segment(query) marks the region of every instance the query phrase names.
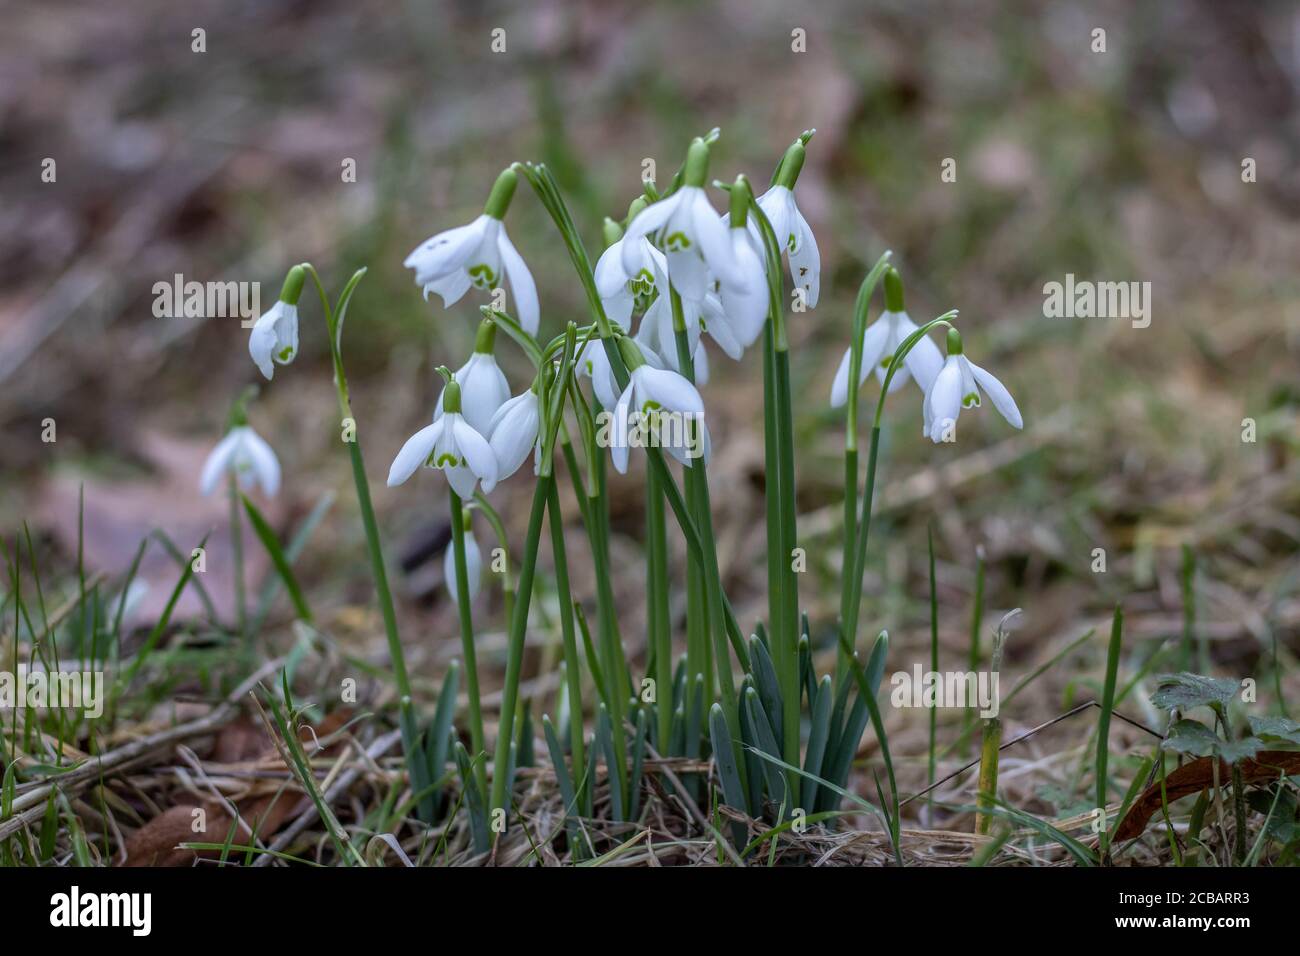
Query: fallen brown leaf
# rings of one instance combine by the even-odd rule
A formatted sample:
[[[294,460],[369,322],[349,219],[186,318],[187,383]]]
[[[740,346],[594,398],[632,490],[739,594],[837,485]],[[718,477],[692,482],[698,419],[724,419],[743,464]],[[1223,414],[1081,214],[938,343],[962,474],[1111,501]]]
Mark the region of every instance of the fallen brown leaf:
[[[1167,775],[1164,786],[1167,801],[1171,803],[1177,799],[1198,792],[1214,785],[1213,757],[1203,757],[1192,761]],[[1292,774],[1300,772],[1300,752],[1263,751],[1254,759],[1241,760],[1240,769],[1245,783],[1262,783],[1274,780],[1281,774]],[[1148,821],[1162,807],[1161,784],[1157,782],[1146,789],[1133,804],[1115,832],[1115,841],[1126,841],[1141,835]],[[1231,779],[1231,766],[1225,761],[1219,760],[1219,779],[1222,783]]]
[[[180,848],[183,843],[223,843],[234,821],[226,806],[216,799],[201,799],[189,794],[189,799],[168,808],[134,832],[126,841],[124,867],[146,866],[169,867],[192,865],[197,858],[218,859],[221,852],[214,850],[198,851]],[[277,782],[269,794],[263,786],[234,801],[241,819],[265,842],[300,811],[304,799],[295,787],[281,789]],[[274,761],[278,769],[284,766],[273,743],[260,726],[245,718],[226,725],[213,742],[211,763],[224,765],[246,763],[262,765]],[[352,716],[351,710],[343,709],[330,714],[312,731],[304,727],[300,735],[304,743],[311,746],[343,727]],[[234,845],[247,845],[249,835],[240,828],[230,842]],[[203,827],[195,830],[196,810],[202,810]],[[336,748],[332,746],[320,752],[325,754]]]

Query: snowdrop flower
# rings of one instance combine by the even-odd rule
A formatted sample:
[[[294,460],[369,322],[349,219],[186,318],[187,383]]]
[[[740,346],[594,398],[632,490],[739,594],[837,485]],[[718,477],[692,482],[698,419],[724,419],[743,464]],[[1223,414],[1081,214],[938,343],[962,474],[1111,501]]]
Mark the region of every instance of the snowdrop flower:
[[[234,476],[242,489],[247,490],[259,483],[267,496],[274,496],[280,487],[281,473],[279,462],[272,448],[246,423],[239,423],[230,429],[209,455],[202,469],[200,480],[200,491],[205,496],[210,495],[216,488],[223,475],[229,474]]]
[[[420,430],[407,441],[393,461],[387,481],[389,488],[403,483],[423,464],[443,471],[456,494],[465,499],[471,498],[480,481],[485,495],[496,485],[498,471],[496,458],[487,440],[467,422],[462,413],[461,385],[453,379],[443,390],[443,414],[430,425]]]
[[[664,295],[667,290],[667,259],[644,235],[633,239],[618,235],[619,226],[607,218],[605,227],[610,243],[597,262],[594,273],[597,290],[609,320],[622,326],[628,326],[638,296],[648,300],[654,294]],[[640,198],[633,203],[629,213],[629,220],[635,219],[645,207],[645,200]]]
[[[476,598],[480,590],[482,578],[482,561],[480,549],[470,527],[469,514],[466,510],[464,521],[465,532],[464,541],[468,595],[471,602]],[[454,604],[459,605],[458,579],[456,575],[456,568],[454,542],[449,542],[446,547],[444,561],[444,582]]]
[[[793,281],[804,293],[805,303],[808,308],[815,308],[819,297],[820,275],[820,255],[814,235],[796,203],[793,188],[800,172],[806,155],[803,141],[797,140],[789,149],[783,159],[774,185],[758,199],[757,203],[771,224],[776,240],[783,245],[786,252]]]
[[[709,155],[707,145],[698,137],[689,148],[682,186],[669,196],[647,207],[630,222],[621,249],[624,274],[635,276],[644,261],[639,240],[644,237],[657,237],[657,243],[665,250],[668,277],[684,297],[696,300],[702,299],[709,286],[709,274],[726,284],[736,285],[740,281],[726,229],[710,203],[703,187],[706,179]]]
[[[1014,400],[1002,383],[990,373],[971,362],[963,354],[961,337],[955,328],[948,331],[948,356],[926,397],[924,417],[929,436],[933,442],[938,443],[949,440],[961,409],[981,406],[980,389],[987,393],[995,408],[1013,427],[1019,429],[1023,427],[1023,420]]]
[[[530,389],[510,399],[500,406],[492,417],[487,432],[490,446],[497,461],[497,480],[502,481],[514,474],[524,462],[530,451],[534,451],[536,464],[540,462],[540,414],[538,393]]]
[[[685,464],[690,465],[695,449],[688,447],[689,435],[685,427],[679,435],[667,435],[661,413],[675,413],[673,431],[679,425],[688,426],[692,423],[703,432],[704,407],[701,396],[694,386],[681,375],[665,369],[656,369],[645,362],[638,347],[630,339],[621,339],[620,344],[629,372],[629,381],[619,398],[613,414],[614,427],[637,427],[638,422],[649,428],[648,441],[657,441]],[[630,443],[623,434],[608,442],[614,466],[621,473],[627,473]]]
[[[432,291],[441,295],[447,308],[456,303],[472,286],[489,291],[498,288],[504,279],[510,283],[516,317],[525,330],[535,335],[539,324],[539,307],[535,283],[526,265],[509,239],[502,221],[515,189],[517,177],[513,170],[507,169],[500,174],[490,195],[483,214],[469,224],[437,234],[419,245],[404,261],[404,266],[415,271],[416,283],[423,287],[426,299]]]
[[[727,334],[737,342],[741,349],[751,346],[762,331],[768,313],[769,295],[764,254],[756,233],[748,227],[748,207],[751,194],[746,180],[739,176],[731,191],[731,209],[729,215],[729,235],[738,282],[732,285],[720,284],[718,292]],[[738,358],[716,332],[715,337],[732,358]],[[711,331],[718,322],[715,317],[708,322]]]
[[[691,354],[695,382],[702,385],[708,383],[708,365],[707,354],[700,339],[702,330],[711,335],[731,358],[739,359],[743,353],[743,347],[735,336],[728,318],[717,295],[708,292],[702,300],[696,301],[685,298],[681,300],[684,326]],[[662,295],[652,303],[643,318],[634,340],[652,366],[667,368],[682,375],[673,321],[670,296]]]
[[[273,379],[274,364],[286,365],[293,361],[298,351],[298,312],[297,305],[305,280],[305,270],[296,264],[287,275],[279,298],[275,304],[257,320],[252,329],[249,341],[249,354],[266,379]]]
[[[494,356],[496,324],[486,319],[480,324],[473,353],[468,361],[455,372],[454,377],[460,388],[464,418],[480,435],[488,436],[493,415],[510,396],[509,385]],[[434,419],[438,418],[443,412],[443,398],[441,394],[435,406]]]
[[[883,383],[890,363],[898,348],[918,327],[905,311],[901,278],[891,266],[884,274],[886,309],[877,321],[864,330],[858,386],[863,384],[873,369],[878,379]],[[889,389],[892,394],[914,377],[924,394],[928,394],[936,376],[944,364],[943,356],[930,337],[921,337],[905,356],[902,365],[892,378]],[[833,408],[841,406],[847,401],[851,350],[846,350],[833,379],[830,402]]]

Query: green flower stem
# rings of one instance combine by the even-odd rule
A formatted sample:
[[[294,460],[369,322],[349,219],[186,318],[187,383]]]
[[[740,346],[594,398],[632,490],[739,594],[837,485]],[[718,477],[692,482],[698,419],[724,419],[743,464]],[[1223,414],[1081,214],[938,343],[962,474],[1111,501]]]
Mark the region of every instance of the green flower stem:
[[[238,632],[245,645],[252,639],[248,626],[245,590],[242,521],[242,510],[237,480],[232,474],[228,484],[228,492],[230,511],[230,527],[234,576],[234,595],[236,608]]]
[[[485,742],[471,605],[465,544],[463,501],[454,490],[449,489],[453,556],[456,573],[457,603],[467,692],[469,704],[469,718],[472,749],[475,755],[485,752]],[[476,769],[480,786],[486,791],[486,776],[482,761],[478,761]]]
[[[709,607],[704,582],[704,555],[688,552],[686,575],[687,597],[687,678],[703,675],[707,691],[703,706],[707,709],[713,701],[713,686],[709,645]],[[670,284],[668,292],[679,368],[683,377],[693,384],[695,380],[692,351],[685,325],[681,299],[675,287]],[[699,491],[700,468],[692,467],[684,470],[683,477],[686,500],[694,522],[702,532],[711,517],[700,512]],[[696,725],[693,712],[696,702],[691,694],[686,700],[688,726]],[[698,440],[695,423],[689,425],[693,436]],[[707,164],[707,149],[704,157]]]
[[[769,322],[764,331],[763,407],[764,415],[764,484],[769,628],[774,632],[779,629],[784,618],[781,561],[781,532],[779,468],[778,463],[779,454],[775,406],[771,398],[775,391],[774,353],[772,327]],[[784,667],[784,662],[780,648],[773,648],[776,667]]]
[[[739,727],[739,704],[728,648],[728,627],[726,598],[722,586],[712,519],[710,494],[707,477],[707,465],[702,455],[685,470],[688,500],[694,525],[701,537],[697,560],[704,568],[705,607],[707,618],[707,630],[713,639],[711,645],[706,639],[703,649],[703,670],[688,670],[688,676],[703,672],[707,688],[712,688],[714,669],[725,715]],[[670,286],[670,296],[679,362],[687,378],[694,383],[694,368],[679,295]],[[743,749],[737,748],[736,755],[737,766],[743,769],[746,763]],[[737,655],[743,666],[749,666],[745,655]],[[704,707],[711,703],[712,690]],[[703,726],[704,717],[701,713],[700,721]]]
[[[856,551],[849,581],[844,585],[848,598],[846,612],[842,617],[842,628],[849,645],[845,650],[846,656],[851,654],[855,646],[867,547],[868,543],[878,457],[880,432],[885,400],[893,378],[906,356],[921,338],[938,325],[950,326],[950,320],[957,314],[954,310],[927,323],[916,330],[901,343],[891,359],[878,399],[872,429],[868,457],[865,491],[861,501],[860,517],[855,535]]]
[[[784,591],[782,610],[785,618],[780,636],[786,663],[782,688],[784,745],[785,760],[789,763],[798,766],[800,745],[800,690],[798,680],[799,601],[798,596],[798,576],[794,568],[793,553],[797,543],[792,408],[788,349],[778,346],[775,351],[776,391],[778,433],[781,530],[782,551],[780,556]],[[795,793],[801,782],[794,772],[790,771],[790,792]]]
[[[491,793],[491,808],[509,811],[507,789],[510,749],[513,733],[526,631],[543,516],[554,479],[551,474],[539,476],[535,487],[519,578],[519,590],[509,631],[507,663],[497,736]]]
[[[936,569],[934,552],[933,531],[931,527],[927,529],[928,551],[928,565],[930,596],[930,672],[937,674],[939,670],[938,615]],[[936,759],[937,707],[929,707],[928,734],[927,787],[933,789],[936,773]],[[933,790],[929,789],[927,797],[927,809],[932,815],[933,809]]]
[[[647,647],[653,650],[657,729],[656,745],[666,755],[671,738],[672,714],[672,660],[671,627],[668,587],[667,549],[663,495],[653,469],[646,475],[646,544],[647,566]]]
[[[420,748],[411,698],[411,686],[398,631],[394,606],[387,578],[382,549],[359,440],[355,435],[352,441],[347,442],[359,507],[362,517],[377,595],[384,621],[386,634],[401,710],[401,726],[405,759],[409,770],[413,770],[424,758]],[[354,273],[338,299],[336,307],[332,308],[318,274],[310,264],[304,263],[303,268],[311,277],[320,297],[328,329],[335,384],[341,417],[354,422],[341,355],[341,335],[347,308],[355,288],[366,272],[364,268]]]
[[[613,327],[605,312],[597,290],[590,260],[553,177],[544,164],[514,163],[511,168],[526,179],[557,226],[586,294],[590,311],[620,387],[625,388],[628,381],[628,374],[615,340]],[[658,472],[664,492],[675,517],[691,548],[698,551],[703,548],[659,448],[647,449],[651,466]],[[748,656],[743,645],[743,639],[728,605],[726,615],[728,635],[739,659],[748,667]],[[718,139],[718,130],[714,129],[702,139],[706,147]],[[674,188],[679,185],[685,166],[674,178]],[[805,143],[811,137],[811,130],[800,139]],[[598,456],[601,466],[603,472],[603,456]]]
[[[765,442],[767,485],[769,584],[780,592],[779,600],[769,605],[773,657],[783,701],[783,754],[788,765],[798,767],[800,739],[799,710],[800,705],[798,647],[799,633],[799,612],[797,574],[793,568],[793,552],[797,544],[792,405],[787,334],[784,315],[784,274],[781,267],[781,246],[763,209],[753,200],[750,210],[764,243],[769,284],[769,305],[765,351],[767,355],[764,380]],[[791,152],[802,154],[802,139],[791,147],[777,174],[777,180],[791,186],[798,173],[797,165],[785,176]],[[797,793],[801,787],[796,771],[788,769],[788,792]],[[771,554],[774,530],[777,544],[776,555]]]
[[[547,507],[549,512],[548,523],[550,528],[564,651],[570,725],[570,745],[574,780],[578,780],[586,763],[583,730],[583,710],[581,687],[581,673],[575,629],[573,605],[568,573],[566,549],[563,530],[563,520],[557,486],[553,479],[548,479]]]
[[[849,391],[847,402],[845,442],[843,545],[841,567],[846,570],[852,568],[857,534],[857,493],[859,460],[857,440],[857,430],[859,406],[859,390],[857,386],[861,373],[862,347],[871,297],[878,282],[887,267],[892,253],[887,250],[877,261],[861,284],[856,298],[850,342]],[[840,610],[841,621],[846,620],[853,578],[842,572]],[[838,688],[847,673],[848,661],[841,656],[837,661],[834,686]]]

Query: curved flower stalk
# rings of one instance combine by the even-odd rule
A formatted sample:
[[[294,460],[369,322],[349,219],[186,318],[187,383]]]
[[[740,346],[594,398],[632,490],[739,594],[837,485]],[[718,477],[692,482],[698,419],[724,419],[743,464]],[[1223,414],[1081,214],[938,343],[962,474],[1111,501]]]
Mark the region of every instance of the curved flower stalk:
[[[404,261],[404,266],[414,270],[416,283],[423,287],[426,299],[431,292],[439,294],[448,308],[460,300],[472,286],[488,292],[499,287],[504,280],[509,283],[520,325],[534,336],[539,328],[539,307],[535,283],[527,266],[509,239],[502,221],[515,191],[518,175],[511,169],[506,169],[497,178],[482,215],[470,223],[435,235],[415,248]]]
[[[884,272],[886,308],[878,320],[862,332],[858,386],[862,386],[873,369],[882,385],[894,353],[918,327],[905,310],[901,278],[892,266]],[[890,392],[896,391],[914,378],[923,393],[927,395],[944,362],[943,356],[929,336],[922,336],[906,354],[903,365],[891,381]],[[829,401],[832,407],[843,406],[847,400],[852,348],[846,350],[833,379]]]
[[[635,276],[641,264],[639,239],[653,236],[665,251],[668,277],[685,298],[699,301],[709,289],[710,275],[726,284],[738,285],[740,281],[727,230],[713,208],[703,188],[707,177],[709,149],[702,139],[696,139],[691,145],[686,162],[682,186],[668,196],[648,206],[629,223],[621,250],[624,273]]]
[[[269,498],[275,496],[280,488],[281,472],[278,460],[270,445],[255,432],[241,417],[212,450],[205,462],[200,476],[200,491],[206,497],[213,492],[224,475],[229,475],[246,491],[258,484]]]
[[[474,351],[468,361],[454,373],[454,379],[460,386],[464,419],[484,437],[489,433],[491,421],[496,412],[510,396],[509,384],[494,355],[496,324],[485,319],[478,329]],[[435,405],[434,420],[442,416],[444,401],[441,393]]]
[[[927,395],[924,409],[925,425],[929,437],[936,443],[955,440],[955,425],[962,409],[978,407],[982,404],[980,391],[987,393],[994,406],[1012,427],[1019,429],[1024,428],[1022,416],[1011,394],[997,378],[965,357],[960,334],[954,329],[948,329],[948,354],[942,369],[937,375]]]
[[[306,278],[304,269],[300,266],[294,266],[289,271],[283,284],[280,296],[276,303],[256,321],[250,334],[249,351],[254,362],[267,380],[273,379],[275,364],[286,365],[293,361],[298,351],[298,303]]]
[[[464,539],[465,562],[467,571],[466,576],[466,585],[469,601],[473,601],[480,592],[482,577],[482,561],[480,549],[470,527],[470,512],[466,508],[463,512],[462,523],[465,530]],[[456,558],[454,544],[449,544],[445,551],[444,560],[444,582],[453,601],[459,607],[460,599],[459,579],[456,571]]]
[[[393,461],[387,481],[389,488],[403,483],[422,465],[443,471],[453,490],[462,498],[471,498],[480,482],[485,494],[490,493],[497,480],[497,461],[487,440],[462,415],[462,398],[460,384],[454,378],[449,380],[443,392],[444,410],[440,417],[408,439]]]

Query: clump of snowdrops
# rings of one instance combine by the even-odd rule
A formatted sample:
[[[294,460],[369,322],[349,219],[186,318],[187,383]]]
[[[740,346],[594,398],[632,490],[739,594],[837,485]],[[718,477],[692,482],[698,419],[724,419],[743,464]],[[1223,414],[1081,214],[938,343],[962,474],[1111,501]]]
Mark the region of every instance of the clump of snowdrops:
[[[1013,427],[1022,427],[1021,415],[1005,386],[966,356],[954,310],[918,326],[905,311],[903,282],[885,252],[864,279],[856,299],[850,342],[831,387],[830,404],[846,408],[839,663],[832,674],[816,674],[797,573],[796,475],[787,323],[809,320],[820,299],[821,255],[795,196],[812,130],[792,142],[760,195],[743,174],[726,183],[708,180],[717,129],[690,144],[681,167],[664,187],[647,180],[622,219],[603,222],[604,249],[594,265],[553,177],[544,164],[514,163],[499,174],[479,218],[421,242],[405,260],[419,287],[451,309],[473,290],[486,294],[473,355],[437,370],[446,382],[430,420],[395,453],[386,482],[399,486],[427,467],[445,478],[452,535],[444,575],[459,615],[462,659],[450,669],[435,709],[427,720],[414,705],[343,367],[341,331],[361,270],[333,303],[309,263],[291,269],[279,302],[256,323],[249,352],[267,380],[298,351],[298,298],[310,277],[325,314],[341,417],[355,428],[348,446],[397,688],[405,756],[418,815],[428,823],[464,811],[480,851],[515,824],[511,790],[517,768],[534,762],[531,710],[520,702],[521,673],[539,552],[551,548],[563,646],[563,678],[542,724],[575,855],[595,852],[577,821],[602,809],[616,820],[635,820],[643,804],[643,771],[648,755],[712,758],[716,774],[673,777],[683,797],[714,809],[713,830],[730,855],[750,851],[744,819],[815,822],[836,813],[868,722],[879,739],[888,782],[877,781],[877,802],[855,801],[880,816],[898,850],[899,800],[876,694],[884,669],[889,637],[882,630],[867,647],[860,632],[860,601],[885,398],[914,381],[920,392],[922,431],[938,445],[955,441],[958,416],[987,398]],[[738,362],[748,350],[761,355],[766,476],[767,618],[742,628],[723,588],[712,521],[706,383],[713,349]],[[643,455],[648,656],[641,671],[626,653],[610,572],[607,466],[627,473],[633,451]],[[508,235],[505,221],[522,179],[552,218],[586,296],[590,321],[546,329],[537,283]],[[484,583],[482,552],[471,527],[474,513],[481,513],[510,561],[492,580],[504,588],[508,653],[495,740],[485,735],[476,650],[475,598]],[[207,491],[228,471],[234,506],[238,483],[256,479],[273,495],[280,472],[270,448],[251,430],[242,403],[203,475]],[[597,580],[594,631],[570,590],[556,459],[573,488]],[[684,653],[677,656],[670,612],[670,535],[681,535],[687,545]],[[507,531],[489,498],[505,480],[532,483],[532,505],[523,538]],[[863,476],[859,458],[859,389],[873,374],[880,382]],[[494,355],[504,341],[523,351],[534,369],[533,380],[509,383]],[[867,314],[877,287],[883,288],[884,312],[871,324]],[[462,675],[468,703],[463,714],[455,706]],[[449,800],[447,781],[459,777],[459,799]],[[929,333],[946,333],[944,355]]]

